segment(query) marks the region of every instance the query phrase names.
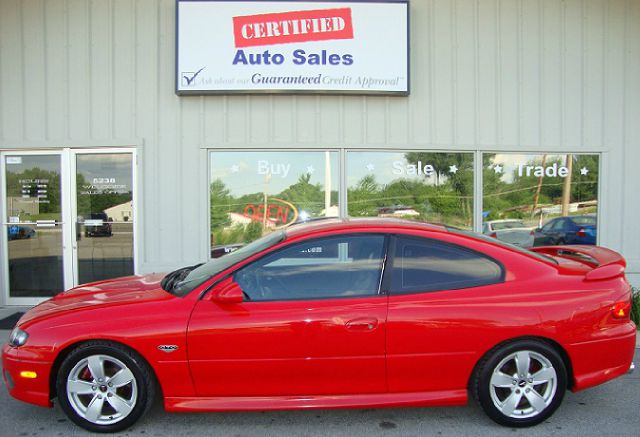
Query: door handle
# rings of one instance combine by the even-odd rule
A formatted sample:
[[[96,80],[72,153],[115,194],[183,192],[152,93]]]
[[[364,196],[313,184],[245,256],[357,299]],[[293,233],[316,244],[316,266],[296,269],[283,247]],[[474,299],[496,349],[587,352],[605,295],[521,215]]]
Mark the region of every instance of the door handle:
[[[371,318],[360,318],[348,321],[345,325],[348,330],[357,331],[371,331],[376,329],[378,325],[378,320]]]

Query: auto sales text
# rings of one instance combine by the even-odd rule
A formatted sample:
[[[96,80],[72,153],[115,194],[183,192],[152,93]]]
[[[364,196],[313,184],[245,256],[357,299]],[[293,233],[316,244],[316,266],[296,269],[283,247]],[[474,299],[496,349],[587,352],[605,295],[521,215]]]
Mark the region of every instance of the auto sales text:
[[[343,65],[348,66],[354,63],[353,55],[349,54],[342,54],[330,53],[326,50],[323,50],[319,53],[307,53],[305,50],[299,49],[292,52],[292,62],[296,65]],[[261,53],[245,53],[243,49],[238,49],[232,62],[233,65],[282,65],[286,60],[284,55],[280,53],[271,53],[268,49]]]

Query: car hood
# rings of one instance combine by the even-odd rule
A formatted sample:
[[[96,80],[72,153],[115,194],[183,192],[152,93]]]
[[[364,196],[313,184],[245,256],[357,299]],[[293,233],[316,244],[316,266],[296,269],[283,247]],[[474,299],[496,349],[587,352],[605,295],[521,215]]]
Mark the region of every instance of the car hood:
[[[171,299],[172,295],[161,288],[160,283],[165,274],[152,274],[143,276],[133,276],[103,281],[84,284],[61,293],[29,310],[18,322],[18,327],[33,321],[51,317],[63,312],[68,313],[89,307],[110,307],[152,301]]]

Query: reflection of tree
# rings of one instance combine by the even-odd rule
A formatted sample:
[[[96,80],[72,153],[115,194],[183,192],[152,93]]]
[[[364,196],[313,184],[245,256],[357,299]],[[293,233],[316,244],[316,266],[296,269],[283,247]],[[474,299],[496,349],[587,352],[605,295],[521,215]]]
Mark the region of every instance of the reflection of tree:
[[[574,182],[572,185],[572,201],[581,202],[583,201],[596,200],[598,195],[599,155],[574,155],[573,171],[572,172]],[[584,166],[588,171],[587,175],[582,175],[580,171]]]
[[[230,201],[231,199],[229,191],[220,179],[217,179],[210,184],[210,224],[211,228],[228,226],[231,222],[228,214]]]
[[[409,163],[414,164],[420,161],[424,164],[429,164],[434,167],[436,174],[436,187],[429,194],[428,200],[431,207],[430,214],[438,214],[435,219],[470,227],[472,223],[473,209],[473,155],[469,153],[442,153],[410,152],[405,154],[405,160]],[[451,173],[451,166],[455,166],[457,171]],[[429,216],[424,218],[430,220]]]
[[[132,197],[132,192],[120,193],[112,191],[106,191],[97,193],[89,195],[81,195],[79,199],[78,214],[83,216],[88,217],[91,212],[102,212],[111,207],[131,201]],[[82,197],[88,198],[88,206],[85,206],[83,210],[80,205],[87,205],[87,203],[79,202]]]
[[[60,214],[60,174],[55,171],[45,170],[35,166],[34,168],[26,169],[20,173],[11,172],[7,168],[6,177],[7,194],[9,197],[22,198],[23,185],[30,185],[32,199],[33,201],[38,192],[34,190],[38,183],[28,184],[22,183],[19,181],[34,181],[38,180],[42,181],[46,180],[46,198],[42,198],[38,203],[38,208],[39,214]],[[24,214],[21,210],[11,213]],[[31,219],[36,219],[39,217],[31,217]]]
[[[473,199],[473,156],[469,154],[453,154],[410,152],[405,155],[406,163],[416,165],[419,160],[424,165],[433,165],[435,172],[435,183],[425,177],[399,178],[384,186],[380,186],[372,175],[365,176],[353,187],[348,189],[348,213],[353,216],[377,216],[383,211],[390,213],[401,210],[411,210],[415,211],[411,217],[424,221],[441,222],[470,228],[472,223]],[[456,165],[458,172],[452,172],[450,167]]]
[[[82,216],[86,218],[92,213],[102,212],[114,206],[123,204],[132,200],[132,191],[123,192],[119,192],[109,189],[99,189],[87,181],[82,174],[76,174],[77,206],[78,215]]]
[[[405,154],[406,163],[415,164],[419,161],[423,164],[427,164],[432,165],[436,173],[436,185],[440,185],[443,179],[455,179],[460,177],[462,172],[454,174],[450,173],[450,166],[455,165],[460,169],[472,169],[473,163],[473,156],[469,153],[464,154],[460,153],[417,152],[409,152]],[[473,186],[467,194],[471,193]],[[470,180],[473,184],[473,179]]]
[[[483,210],[488,213],[487,219],[518,218],[525,218],[530,216],[537,187],[540,182],[540,193],[538,201],[538,205],[560,204],[562,197],[564,178],[559,176],[535,176],[532,171],[528,177],[526,173],[526,166],[539,166],[550,167],[555,164],[558,168],[565,165],[565,159],[561,157],[546,160],[543,165],[542,156],[536,157],[524,163],[523,174],[519,174],[517,166],[513,171],[510,182],[505,182],[500,174],[496,174],[492,167],[495,162],[495,155],[484,155],[483,189],[484,191]],[[570,202],[584,202],[597,200],[598,180],[598,155],[572,155],[573,162],[571,176],[571,197]],[[589,172],[585,175],[581,174],[581,168],[586,168]]]
[[[299,178],[297,182],[280,193],[277,197],[290,202],[295,205],[298,210],[307,212],[310,216],[319,215],[324,208],[324,192],[322,186],[319,184],[314,185],[310,183],[311,174],[302,174]]]
[[[368,175],[364,177],[357,183],[355,188],[348,190],[348,209],[349,215],[356,216],[373,216],[377,215],[378,206],[380,206],[377,199],[380,195],[380,188],[373,175]]]
[[[263,232],[262,222],[255,221],[245,225],[238,223],[233,225],[229,213],[244,214],[247,205],[254,205],[256,209],[263,205],[264,200],[262,192],[251,193],[238,196],[233,196],[222,180],[217,179],[210,184],[210,223],[212,234],[212,244],[225,244],[239,242],[249,242],[261,236]],[[304,211],[311,216],[320,216],[325,208],[325,195],[323,186],[319,184],[311,184],[311,174],[301,174],[296,182],[279,193],[268,195],[272,197],[282,199],[293,204],[300,211]],[[331,191],[332,204],[336,205],[338,196],[337,191]],[[289,220],[295,212],[289,210]]]

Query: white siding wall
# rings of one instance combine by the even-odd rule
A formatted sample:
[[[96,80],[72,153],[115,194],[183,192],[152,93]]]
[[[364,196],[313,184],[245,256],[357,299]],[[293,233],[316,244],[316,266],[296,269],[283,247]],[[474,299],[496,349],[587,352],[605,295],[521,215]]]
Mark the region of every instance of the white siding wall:
[[[420,147],[438,149],[603,152],[600,237],[602,244],[621,251],[627,257],[634,282],[640,286],[640,127],[640,1],[634,0],[419,0],[411,1],[411,95],[407,97],[265,96],[177,97],[174,93],[175,0],[0,0],[0,149],[78,146],[135,146],[139,148],[141,244],[139,265],[142,272],[159,270],[204,259],[207,251],[206,148],[262,147]]]

